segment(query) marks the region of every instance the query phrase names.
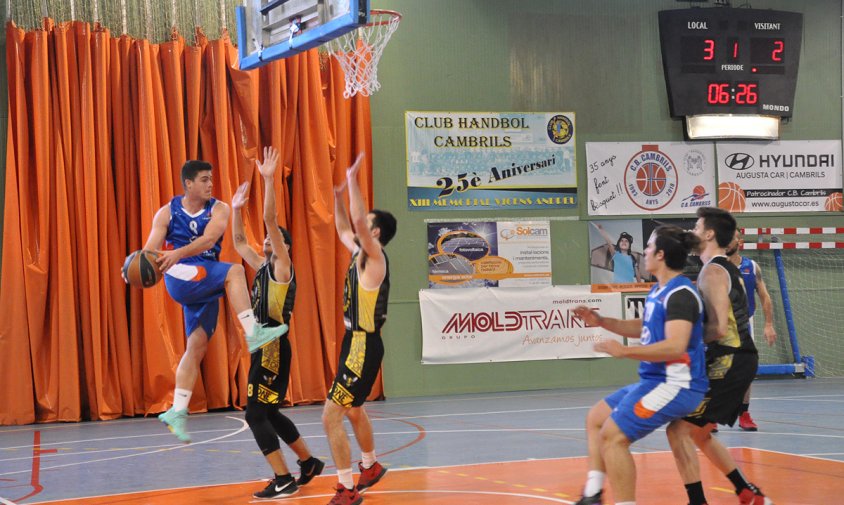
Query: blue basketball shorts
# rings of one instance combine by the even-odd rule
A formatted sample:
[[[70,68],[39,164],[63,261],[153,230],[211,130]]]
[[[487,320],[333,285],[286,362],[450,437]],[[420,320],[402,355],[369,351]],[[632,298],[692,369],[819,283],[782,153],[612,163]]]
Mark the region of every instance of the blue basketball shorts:
[[[611,417],[631,442],[637,441],[664,425],[676,419],[684,417],[694,411],[703,399],[705,392],[699,392],[665,383],[652,381],[644,381],[624,387],[603,399],[612,409]]]
[[[219,298],[225,294],[225,279],[232,264],[223,262],[209,260],[186,263],[179,263],[170,268],[164,275],[165,284],[168,292],[173,299],[183,306],[185,329],[186,335],[190,336],[198,327],[202,327],[209,339],[216,329],[219,310]]]

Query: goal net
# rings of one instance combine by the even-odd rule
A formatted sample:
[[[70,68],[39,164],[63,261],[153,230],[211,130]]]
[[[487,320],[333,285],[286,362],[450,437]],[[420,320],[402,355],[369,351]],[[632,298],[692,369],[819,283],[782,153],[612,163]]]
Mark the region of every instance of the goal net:
[[[764,316],[757,296],[754,320],[754,336],[760,355],[760,374],[790,373],[787,366],[803,364],[808,369],[802,370],[799,366],[793,371],[821,377],[844,377],[844,342],[842,338],[844,317],[844,243],[824,241],[828,235],[841,233],[844,229],[783,228],[779,229],[745,229],[745,247],[741,254],[755,260],[759,265],[774,305],[774,324],[777,334],[777,342],[769,347],[764,339]]]

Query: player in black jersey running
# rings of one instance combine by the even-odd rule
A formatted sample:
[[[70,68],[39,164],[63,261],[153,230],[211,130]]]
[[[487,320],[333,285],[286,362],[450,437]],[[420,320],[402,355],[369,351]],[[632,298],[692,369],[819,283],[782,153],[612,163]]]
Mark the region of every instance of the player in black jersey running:
[[[253,497],[263,499],[282,498],[297,493],[299,485],[304,485],[322,472],[324,463],[312,455],[293,422],[278,410],[287,392],[292,354],[288,334],[280,336],[252,352],[247,397],[246,420],[258,445],[276,475],[264,489],[254,493]],[[278,163],[278,151],[270,147],[264,149],[264,163],[256,163],[264,181],[265,192],[264,207],[264,221],[267,231],[261,256],[247,244],[240,209],[247,203],[249,183],[241,184],[232,200],[233,237],[236,250],[257,273],[252,286],[252,307],[258,322],[269,328],[289,324],[296,293],[296,281],[290,255],[291,239],[288,231],[277,224],[273,179]],[[297,482],[293,479],[281,452],[278,436],[298,455],[301,474]]]
[[[706,505],[695,446],[733,483],[741,505],[773,505],[754,484],[748,482],[723,444],[711,435],[712,429],[718,424],[732,425],[739,416],[744,394],[755,376],[758,366],[758,352],[750,335],[747,297],[739,271],[726,257],[725,248],[732,242],[736,228],[735,218],[721,208],[698,208],[695,232],[701,240],[700,257],[704,265],[698,277],[698,289],[703,299],[705,311],[704,340],[707,344],[706,357],[710,388],[697,410],[684,419],[674,421],[667,427],[667,435],[680,475],[684,482],[691,505]]]
[[[328,505],[357,505],[363,501],[361,493],[381,479],[387,471],[376,459],[372,427],[363,405],[372,388],[380,369],[384,349],[380,332],[387,315],[387,304],[390,284],[388,259],[383,249],[396,233],[396,220],[389,212],[375,210],[366,212],[357,178],[363,159],[362,153],[347,171],[345,183],[335,187],[335,225],[340,240],[353,254],[345,281],[344,298],[344,319],[346,331],[343,339],[337,372],[326,401],[322,418],[339,479],[335,495]],[[362,453],[361,473],[356,487],[353,483],[349,440],[343,425],[343,417],[349,418]],[[348,185],[349,213],[344,209],[343,194]]]

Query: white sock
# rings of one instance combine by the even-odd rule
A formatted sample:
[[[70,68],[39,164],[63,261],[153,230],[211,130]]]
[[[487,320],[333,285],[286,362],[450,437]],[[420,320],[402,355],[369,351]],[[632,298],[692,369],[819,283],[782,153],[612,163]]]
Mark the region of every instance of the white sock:
[[[339,483],[347,489],[353,489],[354,487],[353,473],[351,468],[346,469],[338,469],[337,473]]]
[[[247,338],[252,336],[254,332],[255,324],[256,323],[254,314],[251,309],[247,309],[238,314],[238,320],[243,328]]]
[[[176,388],[174,392],[173,410],[178,412],[187,409],[192,395],[192,391],[190,390]]]
[[[587,481],[584,490],[583,495],[587,497],[595,495],[602,490],[603,485],[606,473],[595,470],[589,470],[587,474]]]
[[[362,452],[362,465],[364,469],[368,469],[374,465],[376,461],[376,457],[375,450],[371,452]]]
[[[635,501],[627,501],[625,502],[616,502],[616,505],[636,505]]]

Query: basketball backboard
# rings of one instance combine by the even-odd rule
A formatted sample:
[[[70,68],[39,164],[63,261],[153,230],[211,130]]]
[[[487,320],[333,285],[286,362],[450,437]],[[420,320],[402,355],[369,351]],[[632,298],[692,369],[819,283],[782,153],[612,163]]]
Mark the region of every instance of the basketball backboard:
[[[259,67],[271,61],[287,57],[320,45],[366,24],[369,20],[369,0],[247,0],[246,5],[237,7],[237,34],[240,68],[245,70]]]

